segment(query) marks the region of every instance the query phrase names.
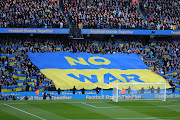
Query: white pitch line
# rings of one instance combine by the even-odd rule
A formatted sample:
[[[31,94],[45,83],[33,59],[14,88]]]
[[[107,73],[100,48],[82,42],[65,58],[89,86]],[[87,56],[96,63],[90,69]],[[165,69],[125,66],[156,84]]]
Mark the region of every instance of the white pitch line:
[[[87,105],[91,107],[98,108],[95,106],[91,105],[87,103],[81,102],[83,104]]]
[[[22,112],[30,115],[33,116],[42,120],[47,120],[38,116],[25,111],[12,106],[7,104],[4,104],[4,105],[12,108]]]
[[[104,107],[98,107],[87,103],[81,102],[82,104],[95,108],[109,108],[122,107],[163,107],[176,106],[180,106],[180,105],[173,105],[159,106],[118,106]]]
[[[121,106],[117,106],[107,107],[98,107],[87,103],[81,102],[82,104],[95,108],[110,108],[119,107]]]

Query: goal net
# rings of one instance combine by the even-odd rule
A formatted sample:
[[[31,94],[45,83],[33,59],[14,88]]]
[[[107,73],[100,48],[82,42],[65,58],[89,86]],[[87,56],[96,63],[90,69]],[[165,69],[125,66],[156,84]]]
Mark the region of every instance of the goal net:
[[[159,100],[166,101],[166,83],[114,83],[113,86],[113,95],[112,99],[115,103],[116,102],[124,100]]]

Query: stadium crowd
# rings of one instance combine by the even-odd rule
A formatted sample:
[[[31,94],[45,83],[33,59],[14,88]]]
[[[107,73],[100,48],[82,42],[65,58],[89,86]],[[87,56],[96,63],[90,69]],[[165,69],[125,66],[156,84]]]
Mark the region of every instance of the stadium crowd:
[[[58,39],[43,39],[38,38],[34,39],[23,39],[25,38],[19,39],[10,38],[8,39],[1,39],[0,50],[0,81],[1,87],[6,87],[9,92],[14,91],[33,91],[38,88],[40,91],[46,90],[46,91],[50,90],[54,91],[55,89],[54,83],[50,80],[46,79],[46,77],[41,74],[37,67],[33,65],[26,54],[26,53],[31,52],[35,53],[37,52],[41,53],[46,52],[67,51],[75,53],[78,52],[108,54],[113,54],[118,52],[131,54],[132,53],[136,53],[152,71],[162,76],[169,81],[172,86],[175,84],[179,84],[180,78],[180,47],[179,42],[171,41],[155,41],[157,40],[152,41],[148,44],[144,44],[144,42],[139,40],[123,39],[120,40],[116,39],[105,41],[97,41],[90,39],[81,40],[77,41],[73,40],[74,41],[70,40],[65,43]]]
[[[130,0],[59,0],[57,3],[57,0],[53,0],[49,1],[45,0],[0,0],[0,27],[3,28],[11,27],[22,28],[69,28],[69,21],[73,27],[75,26],[80,28],[93,29],[93,28],[100,29],[146,29],[169,30],[173,30],[180,29],[180,0],[143,0],[139,1],[139,4],[135,3]]]
[[[178,0],[142,0],[141,7],[142,9],[146,15],[149,21],[149,25],[153,28],[157,29],[158,30],[169,30],[167,29],[173,30],[180,29],[180,1]]]
[[[138,8],[137,4],[135,4],[128,0],[110,0],[112,1],[106,0],[88,0],[90,1],[82,0],[77,0],[72,1],[64,0],[62,4],[62,7],[64,11],[64,14],[69,17],[70,20],[72,25],[81,28],[91,28],[104,29],[102,28],[111,29],[113,28],[118,29],[147,29],[148,25],[147,21],[146,21],[141,13],[138,9]]]
[[[0,0],[0,27],[5,28],[9,27],[14,28],[12,27],[21,28],[67,28],[68,26],[66,17],[63,15],[62,11],[60,11],[59,7],[55,1],[41,0]]]

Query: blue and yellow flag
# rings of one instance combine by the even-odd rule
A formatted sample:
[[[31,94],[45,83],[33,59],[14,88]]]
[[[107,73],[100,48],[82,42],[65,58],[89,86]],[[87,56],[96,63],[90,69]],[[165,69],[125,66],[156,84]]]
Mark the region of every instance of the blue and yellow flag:
[[[37,89],[40,91],[44,91],[44,86],[41,86]]]
[[[93,41],[93,45],[98,46],[99,45],[99,41]]]
[[[56,88],[67,89],[72,89],[74,85],[78,89],[83,89],[81,88],[89,89],[93,89],[97,87],[101,87],[102,86],[102,82],[104,82],[103,87],[105,89],[113,88],[112,83],[126,83],[130,82],[139,83],[158,83],[163,81],[163,82],[167,84],[167,88],[169,88],[170,87],[166,80],[151,71],[136,54],[131,54],[119,53],[108,55],[109,54],[102,55],[102,54],[80,53],[58,52],[55,52],[51,53],[28,53],[30,59],[40,70],[46,77],[52,80],[55,84]]]

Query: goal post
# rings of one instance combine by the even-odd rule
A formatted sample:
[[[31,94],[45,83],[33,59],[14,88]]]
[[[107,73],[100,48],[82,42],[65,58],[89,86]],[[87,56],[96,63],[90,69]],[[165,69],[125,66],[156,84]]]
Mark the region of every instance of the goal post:
[[[166,83],[113,83],[113,93],[112,100],[115,102],[129,100],[157,100],[166,101]]]

